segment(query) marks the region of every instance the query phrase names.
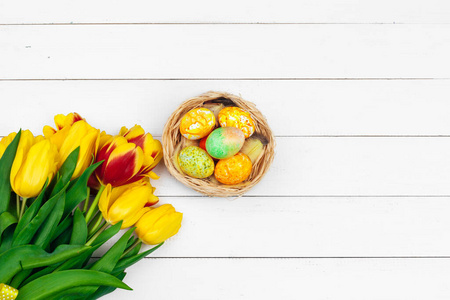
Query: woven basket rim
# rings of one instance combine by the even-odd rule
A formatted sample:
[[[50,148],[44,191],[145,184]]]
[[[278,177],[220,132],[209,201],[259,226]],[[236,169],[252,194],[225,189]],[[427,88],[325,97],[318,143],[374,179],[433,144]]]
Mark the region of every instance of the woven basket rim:
[[[185,100],[171,115],[168,119],[164,127],[162,139],[164,162],[171,175],[185,185],[201,193],[209,196],[220,197],[241,196],[258,183],[268,171],[274,159],[276,142],[272,132],[264,115],[257,109],[255,104],[238,96],[224,92],[210,91],[195,97]],[[210,101],[217,102],[223,101],[227,103],[232,102],[236,106],[240,107],[250,113],[255,122],[255,134],[264,137],[267,143],[264,147],[264,151],[254,163],[252,169],[249,179],[239,184],[233,185],[227,185],[217,182],[213,175],[208,178],[202,179],[194,178],[184,174],[174,163],[173,159],[178,153],[180,146],[182,136],[179,130],[180,121],[184,114],[193,108],[202,107],[205,103]]]

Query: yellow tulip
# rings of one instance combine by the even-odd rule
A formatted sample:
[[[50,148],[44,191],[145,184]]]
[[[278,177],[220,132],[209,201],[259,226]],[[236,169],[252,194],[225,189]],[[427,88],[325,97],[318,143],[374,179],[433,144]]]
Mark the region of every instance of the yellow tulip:
[[[77,113],[70,113],[66,115],[60,114],[59,114],[54,117],[55,124],[57,128],[58,129],[54,129],[49,126],[45,126],[44,129],[44,135],[48,134],[52,134],[50,133],[53,132],[53,134],[62,129],[65,127],[70,126],[76,122],[81,120],[85,120]]]
[[[59,130],[54,132],[47,130],[45,126],[43,132],[51,142],[56,145],[61,155],[61,159],[59,167],[61,166],[73,150],[80,146],[80,149],[76,167],[71,179],[79,177],[90,164],[94,155],[95,155],[98,147],[100,134],[99,130],[91,126],[84,120],[80,119],[73,123],[66,122],[64,126]],[[57,118],[55,116],[55,124]]]
[[[14,161],[12,167],[10,175],[10,180],[12,188],[16,193],[24,198],[36,197],[42,189],[47,179],[51,181],[58,168],[59,158],[57,147],[48,140],[43,138],[42,136],[34,137],[29,130],[22,131],[22,132]]]
[[[91,163],[94,155],[95,155],[98,147],[100,131],[91,126],[85,121],[82,120],[75,123],[68,128],[70,128],[61,146],[60,150],[61,160],[61,165],[70,154],[74,150],[78,147],[80,147],[79,154],[76,167],[74,172],[72,176],[72,179],[79,177]]]
[[[142,216],[134,226],[136,227],[135,234],[145,243],[151,245],[156,245],[166,240],[176,234],[180,228],[183,214],[175,211],[175,208],[169,204],[165,204],[155,208],[151,209],[144,214]]]
[[[13,132],[8,135],[9,136],[4,136],[0,141],[0,158],[2,157],[6,149],[15,137],[17,133],[15,132]]]
[[[150,210],[148,206],[156,204],[159,200],[154,194],[153,196],[154,189],[151,185],[148,180],[141,180],[130,184],[112,188],[110,184],[107,185],[101,194],[98,206],[105,220],[111,224],[115,224],[120,221],[123,221],[121,228],[126,228],[131,226],[146,212]]]

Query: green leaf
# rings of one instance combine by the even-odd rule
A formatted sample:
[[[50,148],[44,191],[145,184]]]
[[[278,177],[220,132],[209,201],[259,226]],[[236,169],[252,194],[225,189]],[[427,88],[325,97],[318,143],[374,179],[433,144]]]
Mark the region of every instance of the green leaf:
[[[60,264],[59,262],[58,264],[54,264],[44,268],[28,277],[21,283],[18,289],[20,290],[20,286],[21,287],[38,278],[53,272]],[[80,254],[83,255],[84,253]],[[34,269],[29,269],[32,270]]]
[[[36,245],[21,245],[11,248],[0,255],[0,265],[2,266],[0,269],[0,282],[8,282],[16,274],[22,270],[41,267],[51,265],[68,259],[78,255],[91,248],[88,246],[64,245],[59,246],[53,253],[48,253]]]
[[[48,181],[46,181],[43,188],[38,196],[29,208],[27,209],[22,217],[19,222],[14,233],[14,238],[13,236],[14,240],[20,232],[28,225],[29,225],[32,219],[34,218],[41,207],[42,202],[47,188]]]
[[[62,216],[65,202],[65,192],[57,194],[59,196],[57,201],[54,207],[52,212],[39,229],[34,238],[34,244],[41,247],[41,248],[46,249],[49,244],[52,237]]]
[[[109,273],[113,270],[126,248],[127,242],[133,232],[135,228],[131,228],[97,261],[95,263],[90,269]]]
[[[33,281],[22,287],[16,300],[25,300],[32,299],[34,300],[49,299],[53,297],[59,299],[63,298],[68,289],[79,286],[109,286],[116,287],[128,290],[132,289],[120,280],[113,276],[102,272],[90,270],[66,270],[43,276]]]
[[[74,172],[76,167],[79,154],[80,147],[77,147],[66,159],[62,165],[58,172],[59,174],[59,178],[56,183],[52,191],[51,196],[52,197],[53,196],[61,190],[70,180]]]
[[[1,243],[1,238],[3,233],[7,228],[13,224],[17,223],[17,219],[14,215],[7,211],[6,211],[1,214],[0,215],[0,245]]]
[[[141,249],[142,243],[138,243],[131,251],[127,253],[124,257],[130,257],[135,255],[139,253],[140,249]],[[126,245],[127,250],[138,238],[133,236],[129,239],[127,246]]]
[[[71,237],[70,244],[74,244],[83,245],[86,243],[88,233],[86,221],[83,215],[83,214],[79,208],[78,207],[75,211],[73,219],[73,228]]]
[[[28,270],[23,270],[16,274],[13,279],[9,285],[14,288],[18,289],[21,283],[32,273],[33,269],[26,269]]]
[[[85,299],[88,300],[92,300],[97,299],[112,292],[116,290],[116,289],[117,288],[113,287],[102,286],[98,288],[97,291]],[[119,272],[121,273],[111,274],[114,276],[123,281],[124,277],[125,279],[126,273],[124,272]]]
[[[122,221],[119,222],[103,231],[94,241],[92,244],[93,246],[102,245],[120,231]]]
[[[78,179],[74,185],[68,190],[66,198],[66,203],[63,216],[66,216],[87,197],[87,183],[89,178],[93,172],[103,161],[102,161],[88,167]]]
[[[134,264],[143,258],[150,254],[156,250],[164,244],[164,241],[156,246],[146,251],[134,256],[122,258],[117,264],[112,273],[123,271],[128,267]]]
[[[57,194],[46,202],[40,209],[35,217],[27,224],[25,226],[17,235],[14,239],[13,246],[28,244],[30,242],[37,231],[42,224],[47,218],[53,210],[57,202],[62,194],[66,191],[63,189]]]
[[[80,255],[76,257],[74,257],[66,261],[56,268],[56,269],[52,270],[52,272],[56,272],[64,270],[73,269],[79,269],[84,268],[84,267],[91,257],[95,250],[96,250],[100,247],[98,245],[97,247],[93,247],[87,251]]]
[[[68,244],[70,243],[71,231],[72,229],[70,228],[66,233],[62,234],[57,238],[53,241],[51,243],[49,250],[52,250],[56,248],[60,245],[64,244]]]
[[[12,244],[13,238],[13,234],[16,226],[15,225],[11,225],[13,226],[9,226],[3,233],[2,236],[2,240],[0,246],[0,255],[10,249]]]
[[[20,139],[21,134],[21,130],[19,130],[12,142],[9,144],[0,160],[0,214],[8,210],[10,199],[11,194],[10,175],[12,166],[15,156]]]
[[[63,234],[68,234],[70,233],[68,229],[72,225],[73,221],[73,219],[71,215],[67,215],[62,222],[58,225],[54,234],[51,241],[52,242],[62,235]],[[66,198],[67,200],[67,195]]]

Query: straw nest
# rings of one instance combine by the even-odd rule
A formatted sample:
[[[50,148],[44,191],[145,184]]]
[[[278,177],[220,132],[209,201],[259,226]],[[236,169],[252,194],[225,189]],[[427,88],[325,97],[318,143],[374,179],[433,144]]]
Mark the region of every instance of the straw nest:
[[[179,181],[185,185],[199,192],[209,196],[221,197],[240,196],[249,190],[260,181],[268,170],[274,158],[275,140],[271,130],[265,118],[254,104],[239,97],[228,93],[211,91],[196,97],[187,100],[180,105],[177,110],[172,113],[165,125],[162,138],[165,165],[171,174]],[[185,139],[180,132],[180,120],[190,109],[201,107],[209,103],[219,103],[221,102],[226,106],[237,106],[249,112],[255,121],[255,134],[263,141],[264,147],[263,151],[253,165],[251,173],[248,179],[240,184],[232,185],[226,185],[218,182],[213,175],[207,178],[203,179],[194,178],[184,174],[179,168],[177,161],[178,154],[180,150],[187,146],[194,145],[198,145],[198,141],[193,141]]]

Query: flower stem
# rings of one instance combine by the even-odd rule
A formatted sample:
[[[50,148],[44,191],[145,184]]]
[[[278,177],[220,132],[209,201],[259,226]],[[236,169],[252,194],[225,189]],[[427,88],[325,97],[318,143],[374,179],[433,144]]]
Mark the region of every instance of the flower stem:
[[[88,211],[85,218],[87,223],[90,221],[93,216],[94,212],[97,208],[98,210],[98,203],[102,193],[106,186],[102,185],[97,193],[97,194]]]
[[[99,212],[97,212],[96,219],[94,218],[91,223],[89,227],[90,227],[88,234],[88,236],[92,236],[90,235],[94,234],[101,224],[103,220],[103,217],[101,213]]]
[[[121,255],[120,259],[122,259],[124,257],[139,244],[143,243],[142,242],[138,237],[133,244]]]
[[[29,199],[25,197],[22,197],[22,204],[19,217],[19,221],[21,219],[24,213],[26,205],[26,201]]]
[[[93,235],[85,245],[88,246],[90,246],[95,240],[109,225],[110,224],[106,223],[94,234],[94,237]]]
[[[87,196],[84,204],[83,213],[87,213],[85,212],[87,211],[90,198],[90,189],[91,188],[87,187]]]
[[[16,204],[17,214],[17,218],[19,218],[20,212],[20,197],[17,193],[16,195]]]

